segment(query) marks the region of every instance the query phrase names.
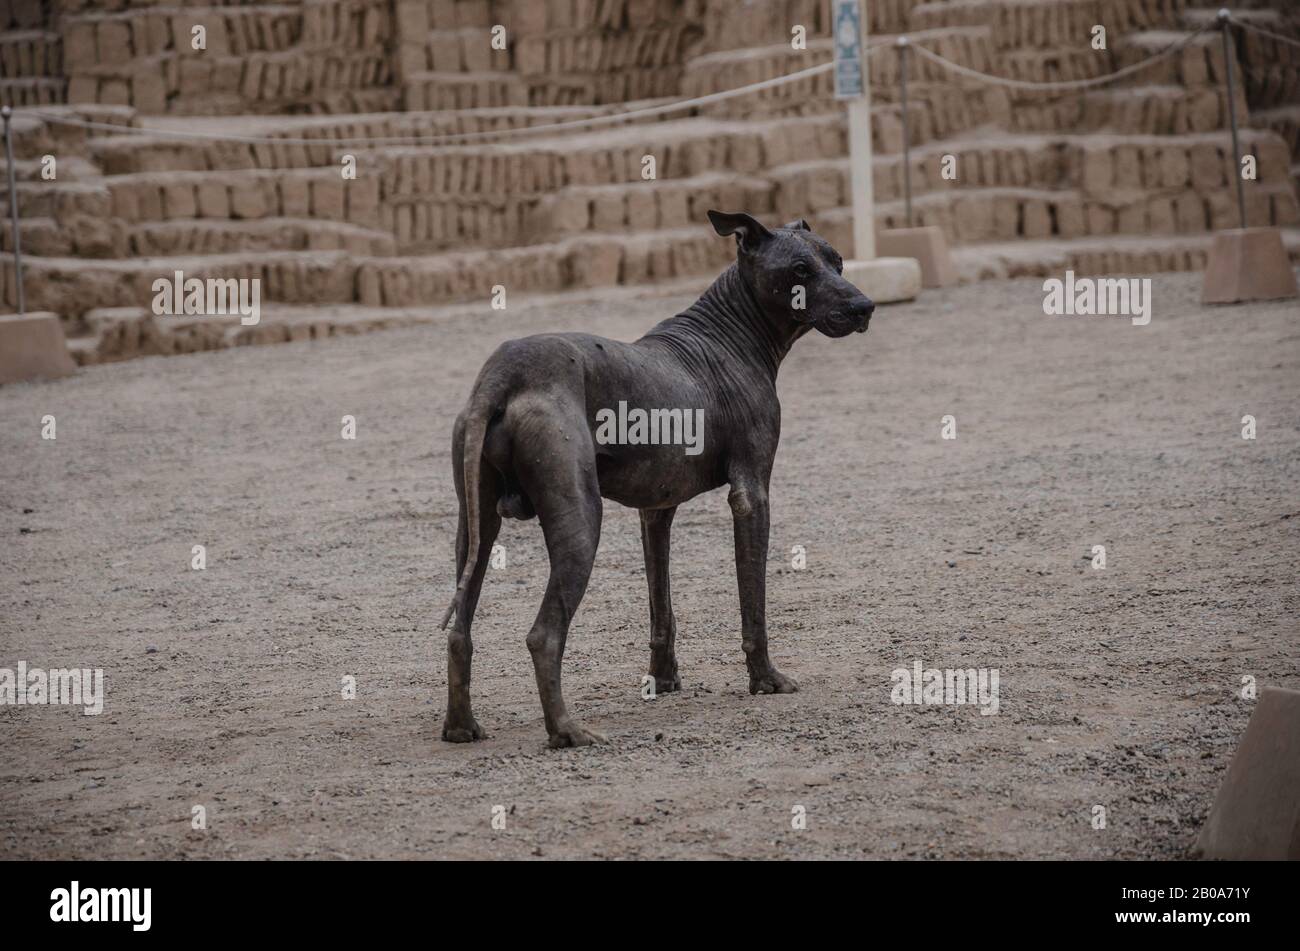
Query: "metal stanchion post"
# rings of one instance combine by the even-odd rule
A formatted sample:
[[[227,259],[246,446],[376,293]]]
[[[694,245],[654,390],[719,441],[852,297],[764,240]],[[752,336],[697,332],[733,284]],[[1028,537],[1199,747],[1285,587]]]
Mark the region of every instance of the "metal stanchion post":
[[[908,40],[906,36],[899,36],[896,42],[899,54],[900,96],[902,131],[906,226],[910,229],[913,225],[910,156],[910,138],[907,89]]]
[[[1239,141],[1238,121],[1236,111],[1233,65],[1234,58],[1232,42],[1229,30],[1231,15],[1228,9],[1224,8],[1217,11],[1222,37],[1225,66],[1226,87],[1233,148],[1233,176],[1235,177],[1241,229],[1247,228],[1244,188],[1241,172],[1241,153]]]
[[[15,170],[12,143],[11,123],[12,109],[6,105],[0,108],[0,116],[3,120],[3,127],[12,228],[15,270],[17,309],[20,316],[25,314],[25,305],[23,281],[18,202],[15,180]]]

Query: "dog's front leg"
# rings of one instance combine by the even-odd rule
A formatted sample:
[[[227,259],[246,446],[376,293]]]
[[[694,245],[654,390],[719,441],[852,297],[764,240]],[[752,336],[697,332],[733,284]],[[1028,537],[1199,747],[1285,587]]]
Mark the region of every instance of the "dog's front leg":
[[[675,622],[671,602],[669,574],[670,531],[676,508],[654,510],[644,509],[640,511],[643,546],[648,584],[651,621],[651,656],[649,673],[654,678],[656,693],[679,691],[681,687],[675,655]]]
[[[749,693],[792,693],[799,689],[794,681],[778,672],[772,664],[768,652],[765,613],[765,577],[769,530],[769,511],[766,487],[744,482],[734,482],[728,500],[733,513],[736,560],[742,622],[742,644],[746,657],[750,680]]]

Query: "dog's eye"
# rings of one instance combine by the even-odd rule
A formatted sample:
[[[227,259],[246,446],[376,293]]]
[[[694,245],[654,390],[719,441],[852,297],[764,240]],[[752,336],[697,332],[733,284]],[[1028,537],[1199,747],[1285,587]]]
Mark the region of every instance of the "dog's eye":
[[[804,279],[811,276],[811,271],[807,264],[798,261],[793,268],[795,275],[801,279]]]

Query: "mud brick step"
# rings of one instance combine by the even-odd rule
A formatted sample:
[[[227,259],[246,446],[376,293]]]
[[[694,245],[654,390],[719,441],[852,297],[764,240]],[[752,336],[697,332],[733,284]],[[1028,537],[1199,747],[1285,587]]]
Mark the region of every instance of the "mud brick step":
[[[1124,238],[1084,239],[974,245],[953,250],[953,258],[963,281],[1031,277],[1062,276],[1067,269],[1081,275],[1102,275],[1113,276],[1178,271],[1203,271],[1213,237],[1208,235],[1150,236]],[[1300,264],[1300,228],[1283,231],[1283,238],[1293,264]]]
[[[923,78],[913,63],[908,92],[913,144],[968,131],[980,125],[1001,120],[1011,107],[1003,91],[965,84],[954,84],[949,77]],[[833,97],[833,76],[828,71],[750,95],[705,106],[705,115],[749,118],[828,114],[842,119],[843,107]],[[745,82],[756,82],[787,74],[827,60],[826,56],[814,58],[779,47],[774,56],[736,62],[746,51],[718,54],[725,59],[707,70],[698,68],[700,60],[693,60],[682,82],[688,95],[705,95],[735,86],[734,74],[745,75]],[[901,148],[901,117],[895,52],[885,48],[869,60],[872,74],[873,134],[876,150],[894,151]]]
[[[54,19],[54,10],[43,0],[12,0],[0,8],[0,30],[42,30],[52,28]]]
[[[999,138],[995,140],[944,140],[911,151],[911,183],[914,197],[936,192],[996,187],[1017,187],[1062,188],[1070,185],[1066,155],[1069,140],[1044,137]],[[847,202],[850,167],[847,157],[791,163],[773,168],[765,174],[777,190],[777,203],[783,207],[797,208],[803,206],[813,211],[839,207]],[[877,155],[873,162],[873,191],[878,204],[904,198],[904,167],[901,153]],[[946,157],[952,156],[955,179],[943,178]]]
[[[790,74],[831,61],[833,54],[832,42],[828,40],[810,40],[806,50],[793,50],[788,40],[772,45],[724,50],[691,58],[684,70],[681,85],[682,96],[698,97]],[[833,90],[833,84],[828,82],[823,74],[795,84],[805,94],[821,94]]]
[[[20,220],[20,235],[22,248],[25,255],[48,256],[70,256],[77,253],[72,236],[52,217],[27,217]],[[0,230],[0,251],[12,254],[13,248],[12,230],[7,222]]]
[[[306,106],[329,109],[358,104],[367,96],[396,97],[388,87],[392,70],[387,48],[393,30],[386,0],[336,0],[293,6],[280,4],[216,7],[129,9],[124,12],[69,14],[62,23],[69,102],[131,105],[147,113],[210,111],[243,112]],[[192,49],[191,32],[195,26],[204,26],[206,49]]]
[[[523,36],[562,30],[580,30],[588,32],[642,28],[656,23],[671,22],[681,17],[682,9],[679,0],[609,0],[599,3],[574,3],[568,0],[498,0],[493,10],[502,16],[502,22],[508,22]],[[433,23],[440,26],[445,16],[438,11],[447,4],[433,0]],[[457,18],[462,19],[464,14],[458,12]],[[471,0],[455,0],[459,4]]]
[[[46,30],[16,30],[0,33],[0,79],[51,77],[62,77],[63,70],[61,37],[57,32]]]
[[[1171,137],[1023,136],[939,141],[911,152],[911,180],[914,197],[936,192],[992,187],[1028,187],[1075,190],[1094,199],[1114,198],[1117,190],[1146,190],[1153,196],[1180,196],[1189,189],[1201,193],[1226,191],[1232,180],[1231,143],[1226,134],[1211,134]],[[806,202],[811,210],[838,206],[835,195],[845,195],[848,184],[847,159],[795,163],[770,169],[765,175],[776,184],[783,200]],[[1259,180],[1252,185],[1273,186],[1266,190],[1286,205],[1285,186],[1289,177],[1290,157],[1284,141],[1271,132],[1243,130],[1243,149],[1258,158]],[[877,156],[873,164],[874,194],[879,203],[903,198],[903,167],[901,154]],[[955,179],[944,179],[945,156],[952,156]]]
[[[510,72],[485,72],[471,73],[449,72],[419,72],[405,77],[402,93],[403,107],[408,110],[446,110],[475,109],[525,106],[529,104],[528,87],[518,75]]]
[[[138,307],[102,308],[90,311],[72,327],[79,335],[66,340],[69,353],[78,365],[91,365],[153,355],[175,355],[240,346],[295,342],[356,335],[397,327],[470,319],[490,311],[490,301],[479,299],[465,302],[433,306],[423,304],[411,307],[365,307],[357,305],[265,306],[257,326],[241,326],[237,317],[197,318],[156,317],[149,309]],[[508,297],[511,309],[589,299],[593,292],[589,288],[549,294],[517,293]],[[625,291],[598,290],[601,300],[617,299],[619,295],[639,293],[635,283]],[[686,290],[699,291],[707,280],[696,277],[677,282]],[[656,280],[655,293],[663,293],[675,285]]]
[[[749,174],[766,174],[766,171],[795,161],[835,158],[847,155],[847,126],[843,115],[828,114],[803,117],[789,117],[756,121],[749,124],[759,138],[759,149],[756,164],[747,163],[745,168],[736,170]]]
[[[397,250],[403,254],[424,254],[441,250],[459,249],[506,248],[526,243],[524,236],[526,215],[536,200],[533,196],[516,199],[481,199],[405,200],[393,205],[386,205],[383,210],[383,224],[395,240]]]
[[[1280,137],[1288,147],[1293,163],[1300,160],[1300,103],[1264,110],[1257,110],[1251,115],[1252,123],[1258,127],[1267,129]]]
[[[221,56],[290,49],[301,38],[303,27],[303,9],[282,4],[260,6],[132,8],[121,12],[90,11],[65,16],[62,29],[69,60],[79,72],[100,66],[121,64],[132,59],[167,53],[196,56],[206,53]],[[206,50],[194,50],[191,45],[194,26],[204,26]]]
[[[105,180],[110,191],[114,216],[129,222],[154,221],[200,217],[221,219],[310,218],[372,226],[379,222],[379,176],[363,176],[347,181],[335,169],[225,172],[173,172],[113,176]]]
[[[1191,4],[1189,0],[969,0],[961,3],[925,3],[913,9],[908,19],[909,28],[915,30],[955,24],[996,27],[1000,45],[1010,48],[1031,46],[1048,47],[1069,45],[1073,42],[1086,43],[1091,39],[1091,27],[1095,24],[1105,24],[1111,37],[1138,29],[1177,27],[1185,23],[1184,12]]]
[[[681,0],[605,0],[599,3],[575,3],[570,0],[418,0],[396,0],[397,20],[402,35],[422,35],[427,31],[487,30],[496,23],[505,24],[513,41],[562,32],[569,32],[597,36],[615,32],[637,32],[656,26],[677,24],[682,18]]]
[[[389,161],[383,173],[382,192],[386,200],[447,195],[513,196],[548,193],[568,185],[599,185],[642,181],[643,157],[654,156],[658,179],[681,178],[708,171],[727,169],[744,174],[755,172],[762,164],[764,135],[777,133],[748,124],[689,119],[644,126],[631,126],[506,143],[433,149],[403,148],[384,150]]]
[[[171,254],[222,254],[252,251],[342,250],[359,255],[390,255],[396,252],[396,243],[390,233],[342,223],[309,219],[269,218],[256,221],[217,221],[206,219],[179,220],[139,224],[129,231],[130,254],[147,257]]]
[[[1223,188],[1233,184],[1237,168],[1230,137],[1226,132],[1176,136],[1088,136],[1068,140],[1069,176],[1089,194],[1106,195],[1114,188],[1174,189],[1189,186],[1199,191]],[[1258,176],[1257,184],[1286,184],[1291,159],[1287,143],[1276,133],[1261,129],[1242,129],[1239,137],[1243,153],[1256,156]]]
[[[90,145],[99,135],[106,134],[101,130],[47,122],[33,115],[18,111],[11,120],[15,158],[20,159],[37,159],[46,154],[54,154],[61,159],[74,156],[88,158]],[[131,110],[118,107],[71,107],[64,104],[41,105],[40,112],[82,119],[110,125],[128,125],[134,116]]]
[[[773,203],[775,207],[785,209],[804,209],[800,216],[810,215],[844,206],[849,202],[850,163],[847,157],[815,160],[787,164],[771,170],[766,177],[773,183]],[[879,175],[878,167],[873,167],[873,180]]]
[[[804,26],[808,38],[829,38],[831,29],[829,4],[816,0],[756,0],[741,4],[726,0],[707,0],[705,7],[703,49],[710,52],[783,43],[789,47],[793,26]],[[909,28],[909,21],[927,0],[873,0],[865,5],[868,30],[873,35],[901,32]]]
[[[1156,60],[1146,66],[1115,81],[1113,88],[1121,89],[1151,85],[1181,85],[1191,88],[1210,86],[1222,89],[1225,79],[1222,43],[1218,31],[1197,35],[1181,51]],[[1149,30],[1122,35],[1112,44],[1113,58],[1102,72],[1110,72],[1135,65],[1162,52],[1171,46],[1188,38],[1188,32],[1180,30]],[[1235,69],[1240,75],[1240,66]]]
[[[920,195],[913,198],[914,224],[940,226],[953,244],[1023,239],[1070,238],[1095,235],[1188,234],[1236,226],[1238,214],[1233,194],[1227,189],[1202,195],[1189,189],[1177,192],[1153,195],[1145,191],[1115,191],[1102,198],[1085,196],[1073,191],[994,188]],[[1262,186],[1247,193],[1247,216],[1249,224],[1289,226],[1300,222],[1294,193],[1288,184],[1281,187]],[[877,203],[876,220],[888,227],[905,227],[906,219],[903,201]]]
[[[1209,86],[1198,91],[1179,86],[1150,86],[1131,90],[1092,90],[1078,97],[1063,97],[1053,102],[1018,102],[1011,110],[1005,125],[1018,132],[1092,131],[1138,135],[1163,134],[1173,135],[1208,131],[1227,127],[1228,115],[1225,94],[1220,90]]]
[[[60,104],[66,101],[66,81],[61,78],[20,78],[16,79],[0,79],[0,105],[8,105],[13,108],[42,106]]]
[[[19,216],[23,220],[34,217],[48,217],[58,220],[67,220],[79,215],[102,217],[111,217],[111,195],[101,182],[53,182],[37,179],[16,182]],[[6,217],[9,206],[9,195],[6,178],[0,178],[0,205],[5,209]]]
[[[245,252],[237,254],[101,260],[32,257],[23,259],[27,307],[57,312],[67,321],[99,307],[148,306],[153,299],[152,282],[161,277],[171,278],[178,269],[187,278],[259,278],[263,303],[345,303],[353,301],[357,256],[343,251]],[[9,306],[16,306],[16,290],[13,285],[11,255],[0,255],[0,287]]]
[[[64,16],[62,31],[69,50],[82,67],[119,63],[129,59],[168,53],[191,56],[203,53],[241,57],[257,53],[288,51],[299,45],[311,48],[327,45],[335,49],[368,49],[387,43],[393,33],[388,0],[316,0],[312,3],[200,4],[144,5],[119,12],[103,12],[103,5]],[[191,46],[192,29],[201,24],[206,30],[206,50],[196,51]]]
[[[362,114],[342,116],[281,117],[250,116],[186,121],[184,129],[199,129],[215,135],[229,134],[263,138],[322,139],[359,139],[449,135],[498,131],[584,118],[613,111],[585,107],[548,109],[512,108],[435,112]],[[341,154],[364,151],[362,144],[305,144],[300,142],[256,143],[186,139],[139,133],[104,137],[91,142],[93,153],[108,174],[156,171],[256,168],[301,168],[337,165]],[[161,132],[178,126],[174,120],[149,119],[147,127]]]
[[[67,256],[71,255],[91,259],[107,259],[124,257],[128,252],[128,235],[124,223],[110,218],[88,216],[54,219],[55,233],[38,235],[36,241],[29,243],[25,229],[23,240],[24,260],[29,255]],[[50,219],[33,219],[38,222]]]
[[[571,288],[590,288],[682,278],[718,270],[734,257],[734,247],[696,225],[686,228],[635,233],[588,234],[543,246],[418,257],[366,259],[357,264],[358,301],[365,306],[402,307],[489,298],[495,285],[503,285],[509,293],[555,292]]]
[[[1115,36],[1135,27],[1156,25],[1175,26],[1178,21],[1175,11],[1182,3],[1163,4],[1149,0],[1109,3],[1092,0],[1064,0],[1029,2],[1007,2],[987,3],[990,24],[993,28],[999,46],[1003,48],[1044,47],[1061,47],[1076,43],[1085,45],[1090,41],[1092,27],[1096,24],[1106,25],[1112,43]]]
[[[1250,31],[1236,31],[1236,49],[1241,65],[1241,78],[1249,99],[1255,107],[1265,109],[1293,105],[1300,101],[1300,47]],[[1300,20],[1286,17],[1282,9],[1233,10],[1239,18],[1300,43]]]
[[[492,31],[484,26],[469,28],[426,30],[422,34],[413,30],[403,34],[398,68],[404,77],[420,73],[469,73],[510,71],[512,63],[511,43],[503,50],[492,49]],[[408,35],[416,38],[414,42],[407,40]]]
[[[137,307],[101,308],[88,312],[76,327],[81,335],[68,340],[69,351],[79,366],[113,362],[144,356],[165,356],[224,349],[236,346],[259,345],[351,335],[443,319],[463,308],[414,308],[410,310],[359,308],[354,305],[282,306],[272,305],[262,308],[257,325],[242,325],[238,316],[188,317],[155,316],[150,309]]]
[[[399,0],[399,6],[417,10],[405,12],[408,17],[419,11],[431,28],[446,29],[473,27],[488,27],[491,22],[493,4],[488,0]],[[506,8],[513,15],[529,7],[539,7],[544,9],[549,5],[547,0],[522,5],[512,0],[512,5]]]
[[[605,76],[638,67],[644,68],[682,65],[686,44],[698,34],[698,28],[679,17],[659,24],[620,30],[561,30],[538,34],[523,34],[514,44],[514,67],[524,75],[598,73]]]
[[[535,106],[559,106],[584,104],[611,104],[647,98],[680,98],[680,67],[636,67],[602,73],[560,73],[541,76],[525,76],[529,104]]]
[[[531,210],[525,224],[527,240],[536,243],[590,231],[603,232],[672,230],[705,221],[707,209],[744,208],[757,215],[773,211],[771,183],[764,178],[712,172],[681,179],[646,181],[630,185],[586,186],[571,187],[542,197]]]
[[[950,139],[928,144],[911,151],[910,175],[913,194],[993,187],[1067,188],[1071,184],[1066,157],[1069,139],[1044,136],[999,136],[995,139]],[[889,201],[904,197],[904,162],[901,154],[891,154],[873,163],[873,185],[877,201]],[[945,169],[950,167],[954,178],[944,178]]]
[[[555,246],[537,249],[506,249],[501,251],[442,254],[432,257],[376,258],[359,261],[357,273],[358,301],[365,306],[415,306],[421,303],[433,304],[472,299],[488,300],[495,285],[504,286],[509,292],[559,291],[570,283],[564,250]]]
[[[142,356],[173,355],[225,348],[231,331],[231,324],[238,325],[239,317],[209,318],[182,318],[156,317],[150,309],[142,307],[117,307],[91,309],[73,327],[79,335],[68,339],[69,350],[77,364],[82,366],[113,362]]]
[[[463,197],[432,201],[416,198],[396,206],[392,228],[402,253],[419,253],[452,248],[506,248],[521,245],[535,245],[591,231],[642,231],[677,228],[704,221],[708,208],[745,207],[756,213],[767,213],[772,207],[772,186],[766,179],[721,172],[712,172],[681,179],[663,179],[626,184],[570,186],[523,198],[509,198],[468,203]]]
[[[570,186],[527,197],[467,202],[464,197],[449,196],[438,201],[416,198],[393,207],[391,228],[403,253],[419,253],[452,248],[501,248],[538,244],[591,231],[672,229],[703,221],[708,208],[745,207],[758,214],[771,210],[771,185],[765,179],[713,172],[682,179],[669,179],[603,186]],[[386,225],[390,209],[384,211]]]
[[[97,184],[102,177],[99,168],[93,163],[76,155],[55,156],[56,161],[52,165],[48,165],[43,156],[38,158],[16,158],[14,163],[15,177],[21,188],[26,183],[50,185],[77,183],[82,184]],[[4,160],[2,148],[0,148],[0,191],[7,190],[7,164]],[[52,169],[57,178],[53,181],[44,176],[47,168]]]

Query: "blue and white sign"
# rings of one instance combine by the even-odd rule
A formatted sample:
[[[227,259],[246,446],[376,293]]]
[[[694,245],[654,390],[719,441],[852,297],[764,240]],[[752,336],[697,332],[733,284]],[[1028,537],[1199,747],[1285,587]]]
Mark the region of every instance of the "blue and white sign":
[[[862,96],[864,90],[863,73],[861,15],[859,0],[832,0],[832,34],[834,43],[835,99],[853,99]]]

